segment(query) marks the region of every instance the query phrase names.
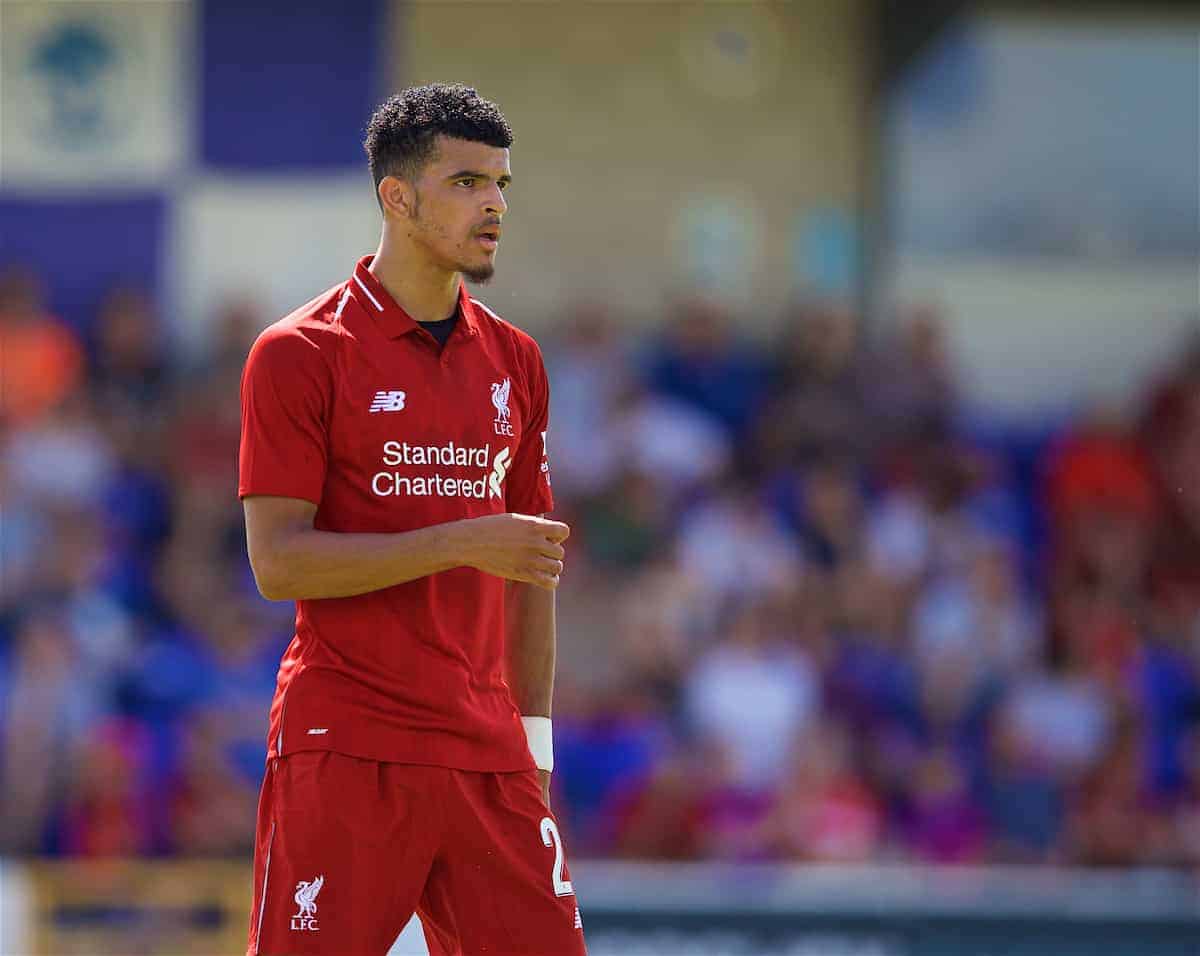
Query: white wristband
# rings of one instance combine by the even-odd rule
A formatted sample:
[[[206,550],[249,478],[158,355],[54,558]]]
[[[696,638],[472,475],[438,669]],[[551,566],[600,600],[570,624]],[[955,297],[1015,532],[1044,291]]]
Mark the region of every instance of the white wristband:
[[[552,722],[550,718],[538,716],[522,716],[521,719],[527,738],[529,750],[538,769],[549,772],[553,770],[554,763],[552,729]]]

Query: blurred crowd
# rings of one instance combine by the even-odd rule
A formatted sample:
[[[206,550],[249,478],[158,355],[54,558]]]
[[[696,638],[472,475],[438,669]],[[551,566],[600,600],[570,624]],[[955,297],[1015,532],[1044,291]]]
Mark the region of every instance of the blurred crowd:
[[[657,328],[636,331],[598,307],[579,307],[542,340],[553,391],[549,447],[559,516],[574,527],[560,598],[554,801],[574,855],[693,860],[1000,862],[1200,866],[1200,346],[1186,349],[1129,409],[1084,409],[1074,420],[1015,430],[966,412],[938,310],[907,307],[867,338],[854,311],[835,301],[797,302],[765,343],[742,334],[737,319],[706,299],[678,301]],[[6,796],[0,851],[71,856],[249,854],[276,666],[291,635],[291,606],[262,600],[249,573],[235,488],[239,376],[250,341],[273,318],[235,302],[216,321],[208,355],[180,362],[153,301],[137,289],[115,288],[83,331],[50,315],[37,277],[13,270],[0,277],[0,559],[0,784]]]

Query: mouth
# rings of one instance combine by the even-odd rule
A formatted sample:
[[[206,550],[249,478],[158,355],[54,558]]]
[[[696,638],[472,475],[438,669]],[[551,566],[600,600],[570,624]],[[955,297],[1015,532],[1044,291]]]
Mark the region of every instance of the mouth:
[[[477,240],[487,251],[494,251],[498,248],[500,237],[500,229],[497,227],[490,227],[479,231],[476,235]]]

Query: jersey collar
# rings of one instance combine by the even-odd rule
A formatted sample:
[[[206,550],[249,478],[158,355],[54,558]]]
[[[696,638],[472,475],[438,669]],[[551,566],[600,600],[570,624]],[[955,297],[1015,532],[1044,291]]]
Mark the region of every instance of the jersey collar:
[[[367,313],[376,317],[388,338],[398,338],[420,329],[419,325],[391,296],[369,269],[374,256],[365,256],[359,260],[348,284],[349,292]],[[464,283],[460,281],[458,296],[459,325],[468,335],[478,335],[478,318],[475,305],[468,294]]]

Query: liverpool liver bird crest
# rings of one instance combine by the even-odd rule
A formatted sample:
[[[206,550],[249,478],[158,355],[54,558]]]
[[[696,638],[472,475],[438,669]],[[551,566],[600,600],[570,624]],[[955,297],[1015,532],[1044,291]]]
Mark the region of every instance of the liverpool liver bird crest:
[[[297,889],[293,899],[299,907],[297,918],[313,917],[316,913],[317,907],[315,900],[324,883],[324,875],[319,875],[312,881],[301,881],[297,883]]]
[[[505,422],[509,421],[510,412],[509,407],[509,399],[511,388],[511,379],[507,377],[500,383],[491,383],[491,399],[497,411],[496,422]]]

